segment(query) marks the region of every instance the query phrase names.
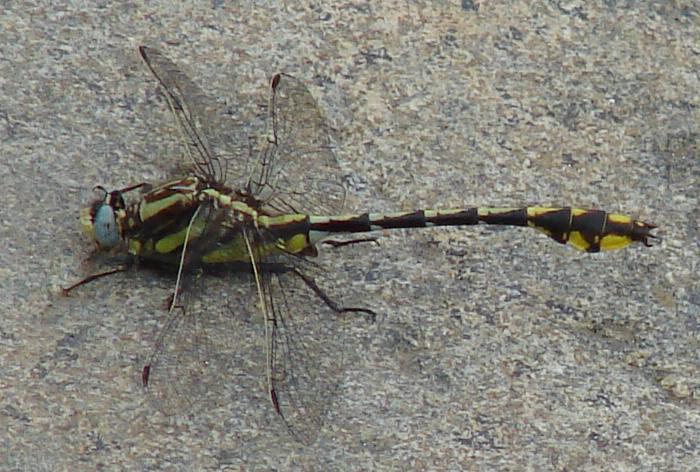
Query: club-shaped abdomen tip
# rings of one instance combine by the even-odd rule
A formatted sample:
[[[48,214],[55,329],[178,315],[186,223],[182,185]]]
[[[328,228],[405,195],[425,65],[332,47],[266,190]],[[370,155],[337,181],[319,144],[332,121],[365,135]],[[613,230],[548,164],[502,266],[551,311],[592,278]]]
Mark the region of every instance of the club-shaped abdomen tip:
[[[650,232],[658,227],[653,224],[640,221],[635,221],[632,233],[632,239],[636,241],[642,242],[647,248],[652,246],[650,239],[660,240],[661,238]]]

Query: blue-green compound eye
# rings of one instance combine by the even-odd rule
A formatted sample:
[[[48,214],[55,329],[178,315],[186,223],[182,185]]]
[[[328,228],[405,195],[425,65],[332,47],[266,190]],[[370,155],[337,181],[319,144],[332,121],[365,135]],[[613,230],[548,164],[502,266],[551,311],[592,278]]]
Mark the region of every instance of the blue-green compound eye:
[[[98,244],[104,248],[111,248],[116,246],[119,241],[119,233],[113,208],[108,204],[102,204],[96,212],[94,218],[94,226],[95,238]]]

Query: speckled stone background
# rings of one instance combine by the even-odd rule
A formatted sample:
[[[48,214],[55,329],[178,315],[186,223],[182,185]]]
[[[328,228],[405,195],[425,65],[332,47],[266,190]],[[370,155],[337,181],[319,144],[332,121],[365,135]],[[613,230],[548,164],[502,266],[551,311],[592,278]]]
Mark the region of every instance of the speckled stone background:
[[[147,7],[121,2],[3,2],[0,18],[0,287],[0,470],[392,469],[445,470],[697,470],[700,463],[699,251],[700,137],[700,8],[697,2],[552,1],[548,2],[238,2],[214,1],[193,3],[153,2]],[[336,132],[340,159],[351,193],[350,209],[383,210],[473,205],[572,204],[621,211],[658,224],[663,243],[606,254],[582,255],[529,230],[477,228],[379,233],[381,247],[366,245],[353,262],[360,270],[335,272],[381,315],[376,323],[352,330],[348,340],[358,350],[316,443],[308,448],[294,442],[280,425],[265,396],[262,365],[252,379],[232,374],[231,383],[250,386],[197,414],[169,419],[151,408],[139,386],[141,368],[150,351],[171,281],[144,271],[99,282],[64,300],[56,291],[88,274],[89,245],[77,229],[77,216],[98,183],[110,188],[166,177],[176,145],[170,136],[172,122],[136,49],[141,43],[161,48],[214,95],[256,118],[271,74],[281,69],[305,79]],[[219,295],[206,293],[214,307]]]

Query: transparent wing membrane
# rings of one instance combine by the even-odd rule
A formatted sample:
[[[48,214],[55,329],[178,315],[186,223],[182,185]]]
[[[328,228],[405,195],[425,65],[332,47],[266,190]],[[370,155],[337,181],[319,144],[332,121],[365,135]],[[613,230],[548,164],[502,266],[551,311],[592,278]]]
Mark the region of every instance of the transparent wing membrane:
[[[169,59],[155,49],[142,46],[139,50],[145,62],[153,74],[161,84],[180,131],[187,159],[197,174],[212,182],[225,183],[228,177],[230,185],[242,187],[248,175],[248,137],[243,125],[233,120],[217,102],[211,98],[198,86],[194,83]]]
[[[282,253],[272,256],[264,254],[261,249],[275,239],[266,232],[240,226],[239,231],[248,235],[255,268],[245,264],[222,266],[219,270],[236,285],[227,289],[232,301],[226,311],[219,306],[207,306],[202,299],[205,280],[214,276],[202,273],[200,250],[215,239],[221,239],[223,230],[216,212],[210,212],[205,232],[188,246],[179,304],[170,310],[166,324],[162,327],[143,378],[153,404],[166,414],[194,412],[216,399],[224,402],[240,370],[239,363],[229,361],[246,340],[239,320],[251,318],[251,310],[261,310],[265,321],[258,325],[254,337],[265,342],[265,368],[259,364],[258,377],[267,379],[268,392],[274,407],[292,434],[302,443],[311,443],[318,433],[343,377],[346,347],[345,327],[347,316],[365,320],[360,314],[346,311],[335,302],[338,290],[326,282],[325,272],[321,267],[298,256]]]
[[[222,340],[214,336],[228,320],[222,319],[220,307],[209,307],[201,300],[205,276],[201,262],[202,254],[220,233],[220,222],[225,216],[226,211],[206,202],[199,206],[189,222],[184,222],[188,228],[199,227],[201,231],[179,251],[178,276],[174,291],[168,303],[168,314],[165,324],[161,329],[148,364],[144,369],[142,380],[157,408],[166,414],[192,411],[203,404],[202,400],[213,394],[222,392],[221,374],[225,369],[226,361],[219,353],[226,351],[228,340]]]
[[[187,157],[197,173],[211,182],[231,184],[236,190],[244,191],[264,202],[272,213],[308,213],[313,211],[329,214],[341,214],[346,198],[329,128],[313,97],[304,84],[295,78],[285,74],[276,74],[271,81],[268,141],[257,156],[250,156],[249,136],[242,124],[234,121],[221,106],[188,78],[173,62],[153,48],[141,47],[140,52],[146,63],[163,88],[181,133]]]
[[[166,323],[161,329],[154,347],[154,351],[144,371],[142,380],[155,406],[167,415],[194,411],[205,404],[202,400],[214,392],[218,383],[215,376],[222,370],[217,362],[222,360],[216,357],[217,348],[212,343],[212,333],[219,329],[219,320],[202,307],[195,290],[187,290],[182,293],[182,304],[169,311]]]
[[[149,361],[143,372],[143,382],[150,401],[154,407],[167,415],[191,414],[218,405],[226,405],[240,394],[241,387],[256,380],[256,376],[262,376],[262,366],[263,360],[259,358],[263,345],[260,325],[251,325],[250,321],[259,307],[254,303],[248,302],[257,298],[254,286],[248,273],[223,276],[203,274],[195,279],[195,285],[187,287],[180,296],[181,304],[170,311],[166,322],[160,330]]]
[[[268,142],[251,174],[250,188],[255,195],[276,213],[309,213],[342,214],[345,200],[345,190],[341,182],[341,175],[329,129],[312,95],[300,80],[285,74],[276,74],[271,81],[269,132]]]
[[[303,443],[311,443],[322,426],[326,412],[335,398],[337,390],[343,378],[346,345],[345,332],[345,318],[351,316],[333,302],[326,303],[322,297],[330,301],[326,292],[318,292],[330,288],[317,285],[317,280],[326,280],[322,268],[296,256],[280,254],[261,264],[263,298],[266,308],[268,367],[270,396],[274,406],[294,436]]]

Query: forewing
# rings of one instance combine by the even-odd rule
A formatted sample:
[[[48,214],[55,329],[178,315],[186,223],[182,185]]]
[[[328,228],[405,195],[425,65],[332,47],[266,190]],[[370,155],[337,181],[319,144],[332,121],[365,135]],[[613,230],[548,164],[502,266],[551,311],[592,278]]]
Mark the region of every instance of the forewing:
[[[248,138],[244,125],[225,113],[225,108],[221,106],[194,83],[169,59],[157,50],[142,45],[139,50],[146,64],[161,84],[182,135],[182,140],[189,166],[193,167],[196,173],[207,180],[222,183],[228,179],[228,183],[236,188],[243,184],[248,176],[248,157],[249,153]]]
[[[218,328],[215,314],[218,310],[215,306],[208,310],[202,305],[199,293],[193,292],[189,286],[187,291],[182,293],[180,299],[183,305],[170,311],[165,325],[161,329],[148,365],[144,368],[143,383],[154,406],[167,415],[192,412],[206,404],[205,397],[221,390],[217,375],[222,369],[216,349],[212,343],[211,333]]]
[[[192,412],[201,407],[224,400],[228,391],[237,383],[235,371],[231,370],[237,336],[241,336],[240,320],[247,317],[248,305],[244,302],[256,296],[249,274],[243,273],[211,275],[203,273],[202,258],[230,228],[224,224],[231,220],[227,208],[219,208],[211,202],[202,203],[196,217],[198,221],[191,226],[203,228],[200,235],[187,245],[180,272],[179,283],[175,303],[169,311],[165,325],[161,328],[143,379],[149,397],[157,408],[169,415]],[[236,299],[237,319],[225,308],[230,305],[226,299]],[[224,292],[217,292],[216,303],[208,303],[214,284]],[[245,365],[244,361],[236,364],[237,369]]]

